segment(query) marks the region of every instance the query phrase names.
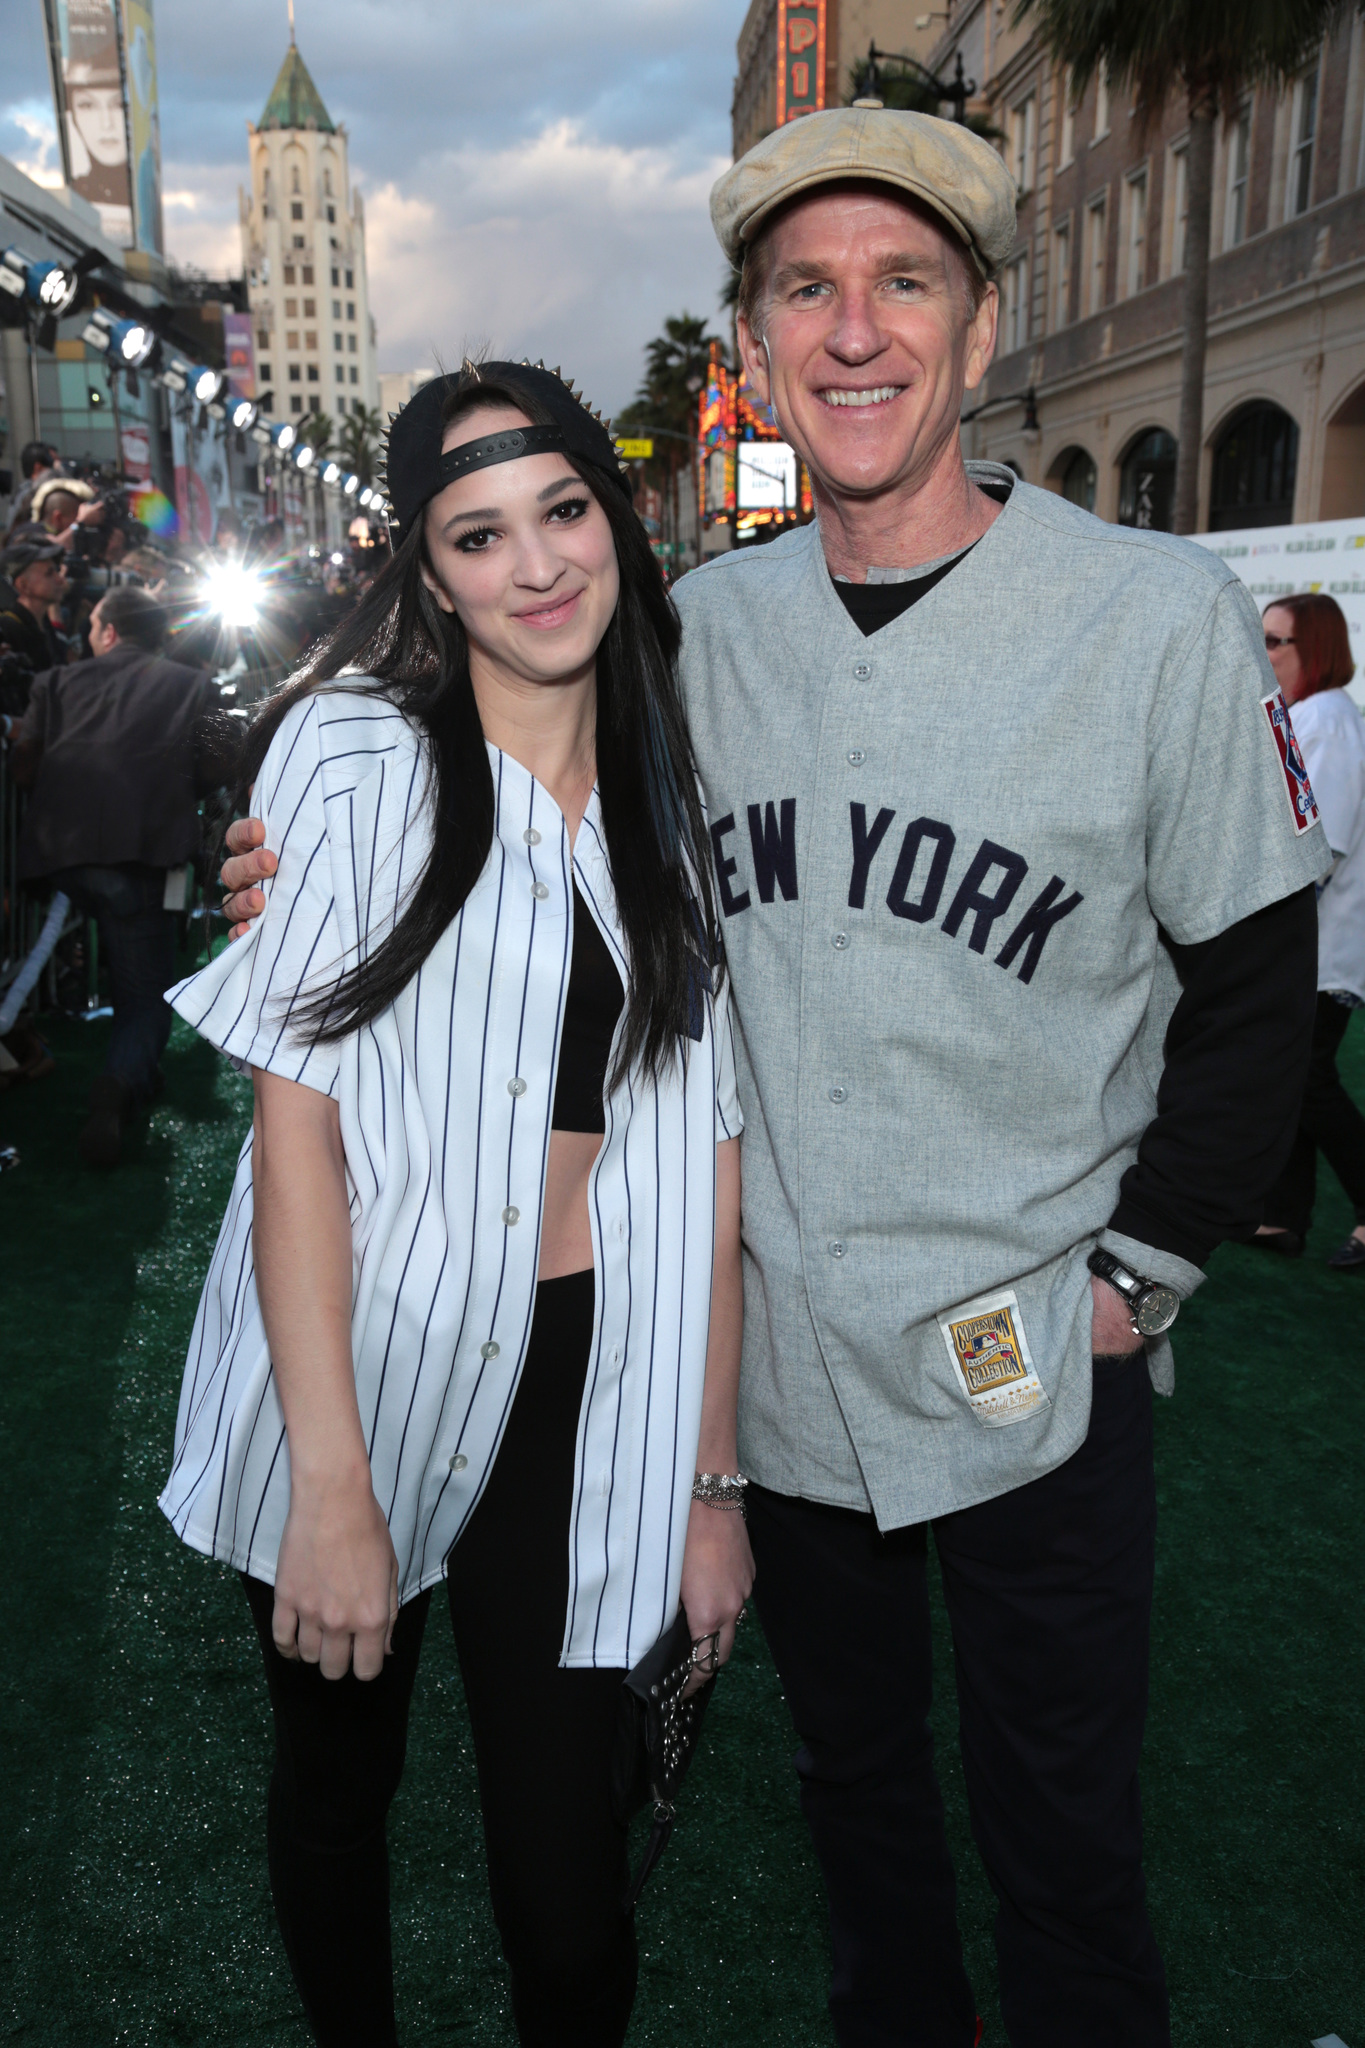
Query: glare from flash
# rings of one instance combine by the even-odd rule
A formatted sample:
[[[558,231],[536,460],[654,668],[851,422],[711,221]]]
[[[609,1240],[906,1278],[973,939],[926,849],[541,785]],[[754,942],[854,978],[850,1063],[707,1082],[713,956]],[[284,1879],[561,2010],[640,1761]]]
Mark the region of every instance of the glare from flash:
[[[247,629],[254,627],[258,622],[261,596],[261,580],[258,573],[239,564],[227,563],[210,569],[205,576],[205,595],[208,608],[216,613],[225,626]]]

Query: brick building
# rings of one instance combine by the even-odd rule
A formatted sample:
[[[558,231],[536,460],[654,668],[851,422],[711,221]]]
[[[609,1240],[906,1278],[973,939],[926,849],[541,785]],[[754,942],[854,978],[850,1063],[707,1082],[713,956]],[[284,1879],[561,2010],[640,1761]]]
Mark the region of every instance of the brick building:
[[[1043,56],[1032,33],[1011,28],[1009,0],[947,0],[952,12],[928,59],[942,74],[960,51],[968,74],[984,82],[979,106],[1006,135],[1002,148],[1021,189],[1018,242],[1001,279],[1001,335],[997,356],[963,434],[968,452],[1008,462],[1028,479],[1067,494],[1107,519],[1170,526],[1178,421],[1186,112],[1178,102],[1144,135],[1126,94],[1095,81],[1073,106],[1065,77]],[[1347,14],[1286,92],[1250,92],[1218,133],[1214,167],[1209,336],[1200,489],[1200,530],[1357,516],[1365,505],[1365,22]]]

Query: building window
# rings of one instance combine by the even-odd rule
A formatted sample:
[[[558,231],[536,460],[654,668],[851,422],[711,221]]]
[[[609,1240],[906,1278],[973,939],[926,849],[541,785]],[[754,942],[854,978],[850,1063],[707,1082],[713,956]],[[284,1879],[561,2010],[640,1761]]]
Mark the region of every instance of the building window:
[[[271,368],[268,362],[262,361],[259,365],[259,375],[263,384],[268,385],[271,380]]]
[[[358,384],[358,371],[357,366],[351,365],[349,369],[349,380],[352,385]],[[360,410],[360,401],[355,402],[356,410]]]
[[[300,251],[307,247],[305,236],[300,234],[294,234],[291,239],[293,250]]]
[[[339,271],[337,267],[332,267],[331,272],[331,283],[334,289],[339,285],[340,281]]]
[[[332,187],[331,172],[329,168],[324,168],[323,177],[323,188],[325,196],[331,196],[332,192]]]
[[[302,201],[293,201],[291,204],[291,219],[294,221],[302,221],[304,217],[304,211]]]
[[[1240,109],[1228,140],[1228,177],[1224,237],[1224,247],[1237,246],[1246,236],[1251,122],[1251,108],[1248,103]]]
[[[306,349],[310,351],[316,350],[318,346],[317,334],[316,330],[306,330],[304,340]]]
[[[1067,325],[1070,317],[1071,289],[1071,232],[1069,220],[1054,231],[1053,242],[1053,311],[1052,324],[1054,331]]]
[[[346,308],[346,319],[349,321],[354,321],[356,316],[355,311],[355,303],[352,301],[347,301]]]
[[[339,383],[344,383],[345,379],[345,365],[338,363],[335,367],[335,381]]]
[[[1020,195],[1031,191],[1034,181],[1034,155],[1036,132],[1036,95],[1030,92],[1011,112],[1012,169]]]
[[[1085,310],[1087,315],[1093,315],[1103,308],[1105,297],[1107,241],[1107,199],[1102,197],[1090,203],[1086,211],[1086,293]]]
[[[292,383],[297,383],[301,381],[301,371],[299,363],[291,363],[288,367],[288,381]]]
[[[353,289],[353,270],[347,269],[345,273],[345,286],[347,290]]]
[[[355,354],[357,346],[357,340],[355,334],[353,333],[347,337],[348,351]]]
[[[314,363],[307,364],[307,381],[311,383],[315,383],[319,382],[319,369],[318,365]]]
[[[1318,89],[1318,67],[1316,63],[1295,82],[1291,116],[1291,143],[1287,203],[1288,217],[1296,217],[1307,210],[1311,202],[1313,162]]]
[[[1029,292],[1028,259],[1026,252],[1008,266],[1005,275],[1005,352],[1009,353],[1023,346],[1028,341],[1029,325]]]
[[[301,190],[300,170],[298,164],[291,165],[291,190],[295,193],[299,193]]]
[[[326,210],[326,216],[329,223],[335,223],[336,219],[336,207],[332,204],[328,204]]]
[[[1085,449],[1077,447],[1064,453],[1060,461],[1061,496],[1089,512],[1094,512],[1097,480],[1097,465]]]
[[[296,350],[299,346],[299,336],[297,330],[289,330],[286,335],[286,347],[291,350]]]
[[[257,337],[257,344],[258,350],[263,350],[269,346],[269,337],[268,333],[262,330],[258,330]]]
[[[1127,228],[1125,294],[1131,296],[1141,291],[1145,282],[1145,259],[1148,179],[1145,168],[1126,180]]]
[[[316,301],[310,298],[304,300],[303,309],[304,317],[316,317]]]
[[[1110,89],[1107,69],[1101,65],[1096,77],[1096,103],[1094,135],[1093,139],[1096,143],[1110,133]]]
[[[1060,140],[1058,169],[1065,168],[1074,160],[1075,111],[1070,68],[1061,73],[1058,86],[1060,102]]]
[[[1140,529],[1168,532],[1172,530],[1177,443],[1166,430],[1153,429],[1140,436],[1130,449],[1122,464],[1120,478],[1119,523]]]
[[[1209,523],[1211,532],[1284,525],[1292,521],[1299,436],[1297,424],[1281,407],[1262,400],[1242,408],[1215,441]]]
[[[287,297],[285,301],[285,313],[287,318],[296,318],[298,315],[298,299]]]
[[[1171,196],[1170,275],[1177,275],[1183,272],[1185,264],[1188,211],[1188,162],[1187,145],[1183,144],[1171,152],[1169,163],[1169,185]]]
[[[338,299],[333,299],[331,308],[332,318],[338,321],[341,317],[341,301]]]
[[[284,269],[284,281],[286,285],[293,285],[296,281],[296,270],[294,264],[285,264]]]
[[[302,270],[302,282],[304,286],[311,286],[314,282],[314,271],[312,266],[305,265]]]
[[[290,402],[290,408],[291,414],[300,415],[303,411],[303,401],[301,395],[291,395]]]

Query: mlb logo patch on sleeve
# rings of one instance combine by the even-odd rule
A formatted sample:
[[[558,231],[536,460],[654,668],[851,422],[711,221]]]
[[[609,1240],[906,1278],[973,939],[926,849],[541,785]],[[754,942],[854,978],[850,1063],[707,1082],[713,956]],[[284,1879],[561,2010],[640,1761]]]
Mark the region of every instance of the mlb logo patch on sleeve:
[[[1032,1362],[1015,1292],[1008,1290],[986,1295],[941,1314],[937,1319],[962,1387],[978,1420],[988,1427],[1006,1426],[1050,1405]]]
[[[1261,700],[1270,728],[1279,759],[1297,833],[1302,834],[1319,821],[1319,813],[1301,751],[1294,733],[1288,706],[1280,689],[1276,689]]]

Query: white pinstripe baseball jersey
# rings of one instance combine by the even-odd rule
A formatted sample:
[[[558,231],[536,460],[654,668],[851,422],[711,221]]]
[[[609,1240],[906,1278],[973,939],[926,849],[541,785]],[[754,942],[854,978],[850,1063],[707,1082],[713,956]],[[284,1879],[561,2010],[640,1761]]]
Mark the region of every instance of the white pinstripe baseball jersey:
[[[336,1045],[302,1042],[288,1015],[301,990],[323,985],[388,931],[430,847],[423,750],[415,729],[385,700],[340,689],[311,697],[289,712],[266,755],[254,795],[280,866],[253,931],[169,994],[178,1013],[233,1058],[322,1090],[338,1101],[353,1218],[353,1362],[375,1489],[396,1543],[403,1600],[435,1581],[483,1491],[516,1390],[532,1318],[556,1065],[570,967],[574,878],[624,975],[624,955],[595,791],[572,850],[559,808],[523,766],[490,747],[497,815],[490,859],[463,908],[392,1008]],[[611,1092],[589,1193],[597,1295],[592,1350],[578,1434],[564,1664],[632,1665],[675,1615],[700,1416],[713,1265],[715,1145],[741,1128],[725,991],[697,1005],[696,1040],[657,1086],[633,1074]],[[163,1510],[187,1543],[272,1582],[289,1498],[288,1449],[252,1268],[252,1141],[248,1134],[192,1335]]]

